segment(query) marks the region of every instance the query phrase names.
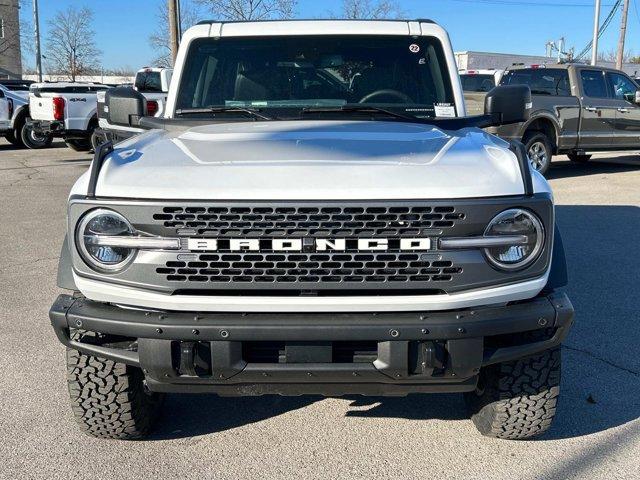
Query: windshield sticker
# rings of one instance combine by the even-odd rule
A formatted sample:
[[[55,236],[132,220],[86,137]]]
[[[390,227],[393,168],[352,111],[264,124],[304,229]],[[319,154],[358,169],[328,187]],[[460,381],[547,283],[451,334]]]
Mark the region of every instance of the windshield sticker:
[[[418,53],[420,50],[420,46],[417,44],[411,44],[409,47],[410,52],[414,53]]]
[[[445,103],[441,103],[434,105],[436,117],[440,117],[451,118],[456,116],[455,112],[455,108],[451,104]]]

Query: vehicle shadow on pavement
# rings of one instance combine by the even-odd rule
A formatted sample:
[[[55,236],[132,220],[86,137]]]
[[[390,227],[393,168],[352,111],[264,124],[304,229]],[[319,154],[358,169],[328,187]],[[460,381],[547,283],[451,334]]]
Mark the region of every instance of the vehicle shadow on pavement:
[[[220,397],[216,395],[186,394],[179,395],[168,395],[163,408],[163,417],[158,429],[146,440],[162,440],[198,436],[220,432],[265,420],[295,410],[308,406],[323,398],[318,396],[286,397],[274,395],[269,395],[258,397]]]
[[[602,174],[630,172],[640,170],[640,155],[627,155],[616,157],[611,159],[603,158],[596,158],[584,164],[576,163],[566,160],[554,161],[545,176],[549,180]]]
[[[570,282],[567,292],[576,310],[575,324],[563,348],[562,394],[553,428],[539,440],[553,440],[583,436],[622,426],[640,418],[640,313],[640,256],[638,242],[640,227],[640,206],[569,206],[561,205],[556,208],[557,220],[565,246]],[[277,416],[322,401],[322,397],[282,397],[274,396],[235,398],[222,398],[212,395],[168,396],[162,428],[150,440],[204,435],[231,429]],[[371,397],[349,396],[350,404],[346,417],[395,418],[414,420],[466,420],[468,417],[461,394],[417,394],[404,397]],[[633,425],[626,425],[625,430],[633,429]]]

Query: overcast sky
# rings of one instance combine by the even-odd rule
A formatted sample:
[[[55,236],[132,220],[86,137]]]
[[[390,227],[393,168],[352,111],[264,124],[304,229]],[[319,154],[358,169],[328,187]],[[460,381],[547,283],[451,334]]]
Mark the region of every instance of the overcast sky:
[[[566,37],[568,47],[575,46],[579,52],[591,38],[594,0],[400,0],[398,3],[408,18],[430,18],[441,24],[449,31],[455,50],[469,50],[544,55],[546,41]],[[156,55],[149,45],[148,37],[157,27],[156,11],[163,0],[39,0],[41,33],[45,46],[49,20],[57,10],[66,9],[68,5],[86,6],[93,10],[97,45],[103,51],[102,62],[105,68],[130,67],[134,69],[149,64]],[[327,17],[333,12],[339,12],[343,0],[298,0],[297,16],[301,18]],[[628,22],[627,48],[640,55],[640,0],[631,0]],[[601,40],[600,51],[610,51],[616,48],[620,18],[620,11]],[[601,19],[608,14],[616,0],[603,0]],[[35,61],[27,55],[26,66],[32,67]],[[211,18],[204,11],[201,18]],[[193,0],[181,0],[187,4]]]

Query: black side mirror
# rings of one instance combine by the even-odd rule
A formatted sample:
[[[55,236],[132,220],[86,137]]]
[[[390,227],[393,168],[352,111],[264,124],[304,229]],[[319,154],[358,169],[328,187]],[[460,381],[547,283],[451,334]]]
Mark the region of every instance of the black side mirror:
[[[523,85],[508,85],[494,87],[485,97],[485,115],[491,118],[490,123],[495,126],[518,123],[528,120],[532,107],[531,92],[529,86]]]
[[[104,110],[110,124],[124,126],[138,126],[140,120],[145,114],[145,106],[146,102],[145,98],[142,94],[130,87],[117,87],[106,90],[105,99],[105,105]]]

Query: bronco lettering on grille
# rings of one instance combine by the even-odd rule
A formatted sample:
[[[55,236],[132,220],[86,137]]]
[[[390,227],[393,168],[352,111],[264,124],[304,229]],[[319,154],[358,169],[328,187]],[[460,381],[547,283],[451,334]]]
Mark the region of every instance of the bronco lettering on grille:
[[[353,239],[343,238],[330,239],[322,238],[310,238],[308,242],[301,238],[255,239],[197,238],[187,238],[187,250],[196,251],[299,251],[422,251],[431,249],[431,239],[427,237],[419,237],[417,238],[357,238]]]

